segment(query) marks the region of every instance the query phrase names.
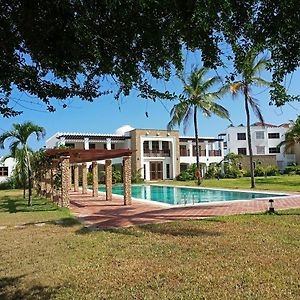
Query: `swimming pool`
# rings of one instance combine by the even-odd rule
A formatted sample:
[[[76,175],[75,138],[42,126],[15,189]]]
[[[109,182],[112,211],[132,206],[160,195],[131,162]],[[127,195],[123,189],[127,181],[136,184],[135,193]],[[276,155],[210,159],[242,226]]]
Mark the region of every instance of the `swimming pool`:
[[[246,200],[251,200],[259,198],[270,198],[286,196],[282,194],[274,194],[254,192],[231,191],[227,190],[210,189],[200,188],[178,187],[170,186],[148,185],[132,185],[132,197],[135,198],[141,199],[174,205],[186,204],[214,202],[223,201]],[[123,186],[113,186],[112,193],[119,195],[123,195],[124,191]],[[100,187],[99,190],[103,192],[105,191],[105,187]]]

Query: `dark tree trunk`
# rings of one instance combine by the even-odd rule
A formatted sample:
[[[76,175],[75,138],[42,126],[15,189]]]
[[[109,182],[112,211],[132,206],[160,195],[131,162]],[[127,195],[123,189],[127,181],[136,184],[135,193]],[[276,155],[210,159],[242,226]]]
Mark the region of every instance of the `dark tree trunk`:
[[[23,199],[25,199],[26,195],[26,180],[23,180]]]
[[[250,171],[251,179],[251,188],[255,188],[254,168],[253,163],[253,155],[251,137],[250,116],[249,105],[248,101],[249,93],[248,88],[246,85],[244,88],[245,104],[245,106],[247,122],[247,136],[249,152]]]
[[[197,184],[200,185],[201,183],[201,177],[200,179],[201,173],[200,169],[199,156],[199,145],[198,136],[197,119],[197,108],[198,107],[194,106],[194,128],[195,132],[196,146],[196,164],[197,168],[196,173],[198,175],[197,178]]]
[[[32,182],[31,174],[31,170],[29,166],[28,168],[28,206],[32,206],[32,198],[31,200],[32,196],[31,198],[32,194],[32,187],[31,180]]]

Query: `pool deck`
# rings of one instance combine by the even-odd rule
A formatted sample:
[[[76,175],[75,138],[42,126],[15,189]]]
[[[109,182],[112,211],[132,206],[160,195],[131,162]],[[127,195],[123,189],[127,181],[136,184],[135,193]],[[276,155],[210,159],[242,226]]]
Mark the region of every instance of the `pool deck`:
[[[146,224],[169,222],[179,220],[199,219],[200,218],[229,215],[248,213],[263,212],[267,210],[268,206],[268,199],[258,200],[236,201],[212,203],[200,204],[191,206],[169,207],[150,202],[133,200],[131,206],[124,206],[122,198],[118,197],[114,197],[112,201],[105,201],[105,193],[100,193],[98,197],[92,197],[91,193],[83,194],[80,192],[70,192],[70,208],[75,215],[85,224],[92,227],[102,229],[123,227]],[[278,198],[274,198],[274,206],[276,210],[279,209],[300,208],[300,194],[293,194],[288,197]]]

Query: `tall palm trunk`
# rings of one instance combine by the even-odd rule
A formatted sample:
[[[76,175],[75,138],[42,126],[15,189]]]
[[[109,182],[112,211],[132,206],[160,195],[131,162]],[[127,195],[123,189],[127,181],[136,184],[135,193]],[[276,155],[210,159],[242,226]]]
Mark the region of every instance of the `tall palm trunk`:
[[[32,180],[30,159],[27,147],[25,144],[25,149],[27,162],[28,174],[28,206],[32,206],[32,196],[31,198],[32,194]]]
[[[198,136],[197,119],[197,108],[198,107],[194,106],[194,128],[195,132],[196,146],[196,164],[197,168],[196,172],[198,176],[197,177],[197,184],[199,185],[201,184],[201,180],[200,178],[201,174],[200,170],[199,153],[199,145]]]
[[[246,115],[247,121],[247,134],[249,153],[250,170],[251,180],[251,188],[255,188],[254,168],[253,163],[253,155],[251,137],[250,116],[249,105],[248,100],[249,94],[249,90],[247,84],[244,88],[245,104]]]

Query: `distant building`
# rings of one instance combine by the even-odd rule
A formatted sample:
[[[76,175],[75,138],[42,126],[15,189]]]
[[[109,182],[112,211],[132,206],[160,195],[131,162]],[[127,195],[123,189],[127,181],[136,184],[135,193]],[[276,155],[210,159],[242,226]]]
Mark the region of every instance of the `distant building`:
[[[251,133],[252,149],[254,157],[254,163],[259,163],[263,165],[275,164],[282,170],[289,165],[297,162],[297,158],[293,149],[286,153],[284,147],[277,147],[285,139],[285,135],[291,125],[290,123],[285,123],[280,125],[264,124],[258,122],[251,125]],[[249,154],[247,132],[247,128],[242,124],[236,127],[232,126],[228,127],[225,134],[218,135],[224,139],[224,149],[225,153],[233,153],[248,156]]]
[[[179,136],[179,132],[175,130],[170,131],[154,129],[134,129],[127,124],[117,130],[114,134],[82,133],[71,133],[59,132],[55,134],[46,141],[46,148],[52,148],[64,145],[78,149],[127,149],[136,150],[132,156],[132,170],[140,173],[142,178],[146,180],[174,179],[178,176],[181,170],[186,169],[188,165],[196,163],[195,153],[196,153],[195,137]],[[219,138],[207,137],[199,137],[199,144],[200,162],[204,173],[210,163],[219,163],[223,158],[223,140]],[[117,165],[122,163],[121,159],[114,159],[113,164]]]
[[[6,181],[12,174],[13,170],[15,166],[15,160],[12,158],[7,158],[5,161],[0,163],[0,182]],[[0,156],[0,161],[2,161],[1,158]]]

